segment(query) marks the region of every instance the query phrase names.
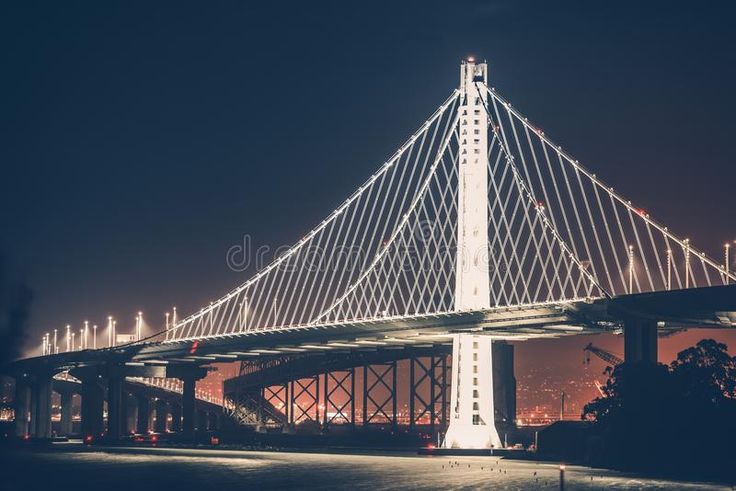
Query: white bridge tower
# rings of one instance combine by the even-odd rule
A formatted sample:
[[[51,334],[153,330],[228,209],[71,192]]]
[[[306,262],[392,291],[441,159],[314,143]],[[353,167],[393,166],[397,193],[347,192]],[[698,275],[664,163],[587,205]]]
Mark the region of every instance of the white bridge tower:
[[[460,82],[461,100],[459,120],[458,218],[455,299],[455,311],[481,310],[490,308],[490,289],[488,219],[488,118],[484,105],[487,101],[487,65],[470,59],[461,64]],[[492,341],[489,336],[466,334],[454,334],[453,345],[450,420],[444,443],[445,448],[498,448],[502,446],[494,421]]]

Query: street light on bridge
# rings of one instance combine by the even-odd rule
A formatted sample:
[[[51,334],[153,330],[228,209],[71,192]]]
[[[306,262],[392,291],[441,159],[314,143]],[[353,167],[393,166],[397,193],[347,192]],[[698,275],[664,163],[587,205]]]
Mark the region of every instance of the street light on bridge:
[[[135,333],[137,342],[138,341],[140,341],[142,336],[142,312],[139,311],[136,317],[136,328]]]

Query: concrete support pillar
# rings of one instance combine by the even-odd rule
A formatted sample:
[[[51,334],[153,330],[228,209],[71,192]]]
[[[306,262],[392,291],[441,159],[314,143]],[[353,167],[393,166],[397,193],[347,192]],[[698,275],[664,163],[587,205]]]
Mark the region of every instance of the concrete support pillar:
[[[504,341],[494,341],[492,345],[493,383],[495,418],[495,422],[498,429],[504,431],[515,428],[516,414],[516,381],[514,373],[514,346]]]
[[[32,412],[31,417],[34,437],[44,439],[51,438],[52,434],[51,421],[52,383],[52,376],[43,374],[37,377],[32,389],[32,399],[34,403],[31,409]]]
[[[120,415],[120,424],[121,436],[125,436],[129,434],[128,427],[128,419],[129,421],[128,411],[129,407],[128,402],[129,396],[125,388],[125,380],[123,379],[121,390]]]
[[[657,333],[657,325],[656,321],[641,319],[626,319],[624,323],[624,359],[625,363],[641,363],[656,364],[658,360]]]
[[[182,419],[183,433],[186,438],[194,438],[195,422],[195,392],[196,380],[192,377],[187,377],[183,379],[182,410]]]
[[[16,377],[14,404],[15,431],[16,437],[24,438],[30,435],[29,422],[29,418],[31,399],[30,391],[28,384],[27,377],[23,376]]]
[[[68,391],[60,393],[61,405],[61,411],[60,434],[67,437],[73,433],[72,426],[72,409],[73,393]]]
[[[207,375],[207,369],[202,367],[194,366],[173,365],[166,368],[166,377],[176,378],[182,381],[183,389],[181,404],[182,419],[182,433],[184,439],[193,439],[195,434],[195,427],[196,423],[195,418],[195,395],[196,381],[203,378]]]
[[[131,394],[124,393],[124,402],[126,409],[126,417],[125,430],[126,434],[136,431],[136,421],[138,412],[138,408],[137,401]]]
[[[502,444],[495,423],[493,357],[492,340],[489,336],[468,334],[453,334],[453,341],[451,399],[449,427],[445,436],[444,448],[501,448]]]
[[[96,375],[91,375],[82,378],[81,425],[81,430],[83,437],[98,437],[102,435],[104,426],[103,420],[104,398],[104,392],[101,386],[101,379]]]
[[[36,413],[37,408],[38,404],[38,392],[35,386],[35,381],[32,381],[30,388],[30,397],[29,416],[30,420],[29,425],[29,436],[35,437],[37,433],[37,427],[38,419]]]
[[[162,399],[155,400],[155,420],[154,431],[158,433],[165,433],[167,428],[168,410],[168,406],[166,401]]]
[[[206,431],[208,428],[208,415],[206,411],[202,410],[197,410],[197,431]]]
[[[123,425],[125,420],[123,408],[123,392],[124,376],[115,374],[109,377],[108,382],[108,421],[107,434],[110,439],[120,439],[123,435]]]
[[[145,396],[136,396],[137,402],[137,414],[136,433],[140,434],[144,434],[148,433],[150,425],[149,419],[150,413],[150,400]]]
[[[209,429],[212,430],[217,430],[219,427],[219,413],[217,412],[210,412],[209,415]]]
[[[177,403],[171,403],[170,408],[172,419],[170,431],[175,432],[180,432],[182,427],[181,425],[182,421],[182,414],[181,405]]]

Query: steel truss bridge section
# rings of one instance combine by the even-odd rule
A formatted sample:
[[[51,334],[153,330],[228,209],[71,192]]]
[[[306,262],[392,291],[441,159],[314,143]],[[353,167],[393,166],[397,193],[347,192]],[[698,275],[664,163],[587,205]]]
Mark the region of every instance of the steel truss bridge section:
[[[240,376],[225,381],[224,388],[225,406],[240,424],[260,428],[265,427],[291,429],[305,422],[313,423],[324,432],[335,426],[364,427],[373,426],[386,427],[395,432],[401,426],[407,426],[410,431],[428,430],[431,435],[447,427],[450,345],[446,345],[396,346],[385,348],[366,348],[357,352],[346,351],[326,354],[298,355],[242,362]],[[408,388],[409,414],[402,414],[398,407],[400,385],[397,381],[400,362],[409,364],[410,374]]]

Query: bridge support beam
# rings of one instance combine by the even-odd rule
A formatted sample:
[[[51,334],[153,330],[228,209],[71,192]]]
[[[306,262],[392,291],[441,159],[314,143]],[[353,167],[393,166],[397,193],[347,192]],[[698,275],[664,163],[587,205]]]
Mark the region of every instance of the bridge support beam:
[[[394,432],[398,430],[397,389],[397,360],[384,363],[366,364],[363,368],[363,415],[362,422],[363,426],[373,423],[390,423]]]
[[[73,393],[70,391],[60,392],[61,404],[60,435],[67,436],[72,434],[73,431],[72,426],[72,411]]]
[[[335,422],[342,424],[350,424],[354,429],[355,425],[355,368],[350,368],[346,370],[334,371],[329,371],[324,373],[324,400],[323,429],[326,429]]]
[[[658,360],[657,333],[657,322],[652,320],[631,318],[624,321],[624,362],[628,364],[639,363],[656,364]]]
[[[17,437],[24,438],[30,435],[29,424],[29,418],[31,399],[30,389],[28,385],[27,377],[25,375],[16,377],[14,403],[15,427],[15,433]]]
[[[167,428],[168,410],[168,405],[166,401],[162,399],[157,399],[155,402],[155,418],[154,431],[158,433],[165,433]]]
[[[417,424],[422,424],[425,419],[429,419],[429,432],[434,436],[438,431],[443,432],[446,428],[447,419],[446,402],[447,372],[447,355],[443,354],[436,356],[422,357],[412,356],[409,361],[410,374],[409,385],[409,423],[410,431],[416,431]]]
[[[319,387],[319,376],[314,376],[302,379],[292,380],[289,385],[289,399],[288,420],[290,425],[293,426],[305,421],[312,421],[319,422],[319,396],[320,392]]]
[[[453,341],[450,421],[444,444],[444,448],[501,448],[502,444],[496,428],[495,421],[492,339],[488,336],[468,334],[453,334]]]

